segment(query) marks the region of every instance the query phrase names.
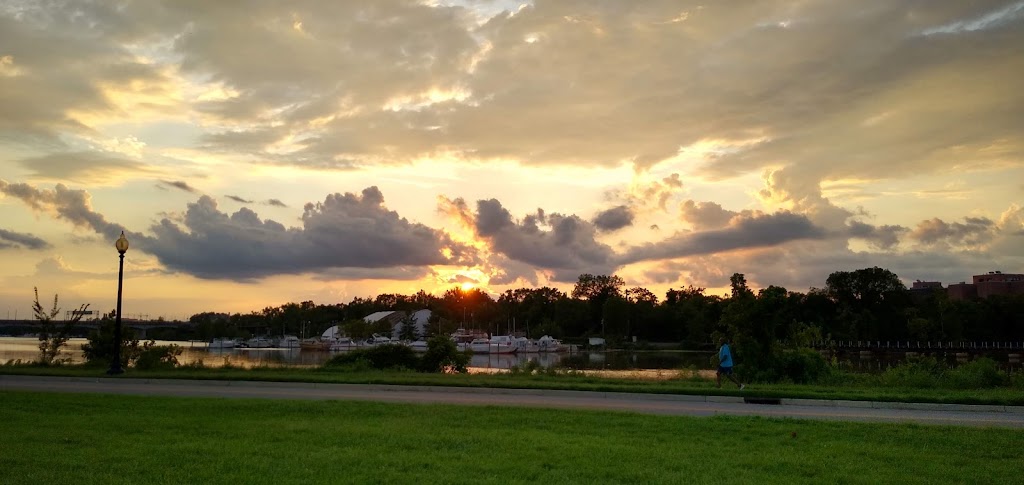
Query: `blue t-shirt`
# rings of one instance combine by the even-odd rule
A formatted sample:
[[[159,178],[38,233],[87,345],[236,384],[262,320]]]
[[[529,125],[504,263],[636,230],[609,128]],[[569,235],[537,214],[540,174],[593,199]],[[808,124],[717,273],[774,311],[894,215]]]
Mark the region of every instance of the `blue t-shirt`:
[[[720,367],[732,367],[733,363],[730,348],[728,344],[723,344],[719,351]]]

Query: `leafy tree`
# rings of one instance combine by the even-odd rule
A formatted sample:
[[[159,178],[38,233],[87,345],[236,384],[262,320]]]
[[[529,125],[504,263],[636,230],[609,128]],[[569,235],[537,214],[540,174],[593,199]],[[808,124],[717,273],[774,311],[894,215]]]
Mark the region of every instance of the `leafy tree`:
[[[156,346],[152,340],[144,344],[135,362],[135,368],[141,370],[172,369],[179,365],[178,357],[183,353],[183,349],[178,345]]]
[[[603,332],[606,337],[611,340],[620,340],[628,334],[629,328],[629,303],[625,298],[619,297],[613,297],[606,300],[603,308],[602,317]]]
[[[417,336],[415,319],[413,314],[408,314],[402,318],[399,323],[400,325],[398,338],[402,340],[411,341],[416,340]]]
[[[666,314],[666,328],[655,330],[654,334],[659,338],[674,340],[686,340],[692,346],[709,343],[716,326],[719,322],[721,310],[721,303],[718,297],[704,294],[705,289],[691,286],[678,290],[672,289],[668,290],[663,307]]]
[[[78,323],[84,315],[89,306],[88,304],[81,305],[77,310],[73,311],[71,317],[60,324],[56,324],[54,320],[59,314],[61,310],[58,305],[58,295],[54,294],[53,306],[49,311],[45,310],[39,300],[38,289],[34,288],[35,297],[33,304],[34,317],[40,327],[39,336],[40,364],[47,365],[64,362],[68,359],[58,359],[59,354],[66,344],[74,325]]]
[[[614,275],[601,275],[581,274],[571,294],[573,298],[591,301],[596,301],[603,305],[604,301],[615,296],[622,296],[622,289],[625,285],[624,281],[621,277]]]
[[[116,311],[113,310],[102,318],[98,329],[90,331],[87,343],[82,345],[83,355],[88,363],[96,365],[108,365],[114,358],[114,335]],[[155,344],[153,340],[141,345],[134,329],[127,327],[122,327],[122,338],[120,355],[122,368],[127,368],[136,362],[144,349]]]
[[[874,340],[884,340],[896,338],[901,335],[906,335],[905,309],[910,305],[909,292],[895,273],[876,267],[871,267],[850,272],[840,271],[832,273],[826,281],[826,290],[829,296],[839,306],[838,319],[841,330],[846,332],[850,338]]]
[[[745,373],[748,378],[754,377],[754,374],[767,371],[773,367],[773,358],[778,350],[774,329],[771,322],[758,312],[758,302],[752,291],[748,288],[743,274],[736,273],[730,279],[732,287],[732,295],[726,303],[721,316],[720,325],[721,335],[732,340],[735,353],[737,357],[737,368]]]
[[[585,300],[589,303],[591,324],[595,324],[600,321],[603,316],[605,303],[612,298],[623,297],[624,280],[620,277],[615,275],[603,275],[581,274],[572,292],[572,298]]]
[[[444,335],[436,335],[428,340],[428,349],[420,359],[420,370],[424,372],[450,372],[463,373],[467,372],[467,367],[470,357],[468,353],[464,352],[459,352],[455,343],[451,339]]]

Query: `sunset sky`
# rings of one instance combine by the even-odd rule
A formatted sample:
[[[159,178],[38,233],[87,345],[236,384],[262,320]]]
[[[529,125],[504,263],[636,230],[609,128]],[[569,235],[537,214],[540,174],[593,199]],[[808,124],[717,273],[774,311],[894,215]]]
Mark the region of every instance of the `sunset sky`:
[[[123,229],[132,244],[125,258],[124,314],[175,319],[203,311],[246,312],[291,301],[342,302],[386,292],[442,291],[457,285],[476,285],[495,295],[506,289],[547,285],[569,290],[580,273],[616,274],[663,297],[666,289],[695,285],[721,294],[733,273],[744,273],[753,288],[779,284],[797,292],[823,286],[828,273],[880,265],[909,282],[917,279],[959,282],[986,271],[1024,272],[1024,1],[911,1],[907,0],[706,2],[621,0],[583,1],[77,1],[0,0],[0,318],[29,315],[34,285],[45,299],[58,292],[66,309],[84,302],[103,312],[114,308],[117,280],[116,238]]]

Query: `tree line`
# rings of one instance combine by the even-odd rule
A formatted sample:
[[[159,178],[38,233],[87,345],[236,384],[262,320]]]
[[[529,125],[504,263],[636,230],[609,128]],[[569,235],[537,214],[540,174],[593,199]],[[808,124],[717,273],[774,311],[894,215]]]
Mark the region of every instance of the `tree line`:
[[[569,340],[601,335],[611,342],[645,341],[650,342],[678,342],[687,349],[713,346],[719,335],[750,339],[763,345],[815,338],[842,340],[944,340],[949,341],[1024,340],[1024,296],[995,296],[981,300],[950,300],[944,290],[911,291],[890,270],[874,267],[830,274],[823,287],[800,292],[773,285],[756,291],[749,288],[743,274],[737,273],[731,277],[731,293],[726,296],[709,295],[702,287],[671,288],[662,299],[644,287],[628,287],[620,276],[582,274],[569,294],[552,287],[511,289],[495,297],[478,289],[451,288],[439,296],[421,290],[413,295],[383,294],[370,298],[357,297],[342,304],[289,303],[244,314],[205,312],[191,316],[193,337],[202,339],[258,334],[316,336],[334,324],[360,332],[390,332],[390,325],[368,326],[360,321],[373,312],[395,310],[410,313],[424,308],[433,311],[428,330],[429,334],[450,333],[460,327],[498,334],[516,332],[532,337],[548,335]]]

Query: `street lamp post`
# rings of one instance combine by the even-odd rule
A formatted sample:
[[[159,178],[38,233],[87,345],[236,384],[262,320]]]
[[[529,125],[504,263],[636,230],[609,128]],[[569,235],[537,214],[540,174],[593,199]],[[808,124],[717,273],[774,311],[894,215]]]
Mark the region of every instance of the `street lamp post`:
[[[129,246],[128,240],[126,239],[123,230],[119,238],[114,244],[119,254],[119,263],[118,286],[116,307],[114,337],[114,356],[107,374],[112,375],[122,374],[124,371],[121,364],[121,317],[122,295],[123,269],[124,256]]]

